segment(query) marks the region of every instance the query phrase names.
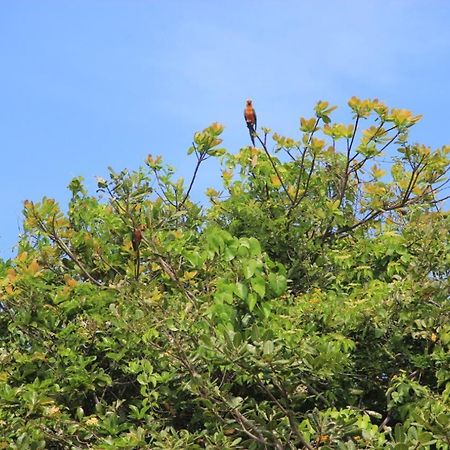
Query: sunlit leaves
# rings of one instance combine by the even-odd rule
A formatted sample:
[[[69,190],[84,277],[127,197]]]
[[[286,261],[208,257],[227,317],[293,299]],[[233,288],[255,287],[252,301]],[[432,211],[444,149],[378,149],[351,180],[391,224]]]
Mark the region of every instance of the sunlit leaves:
[[[382,169],[377,165],[375,164],[376,165],[372,166],[371,171],[372,173],[374,178],[376,179],[384,177],[386,173],[386,171]]]
[[[39,272],[41,268],[39,264],[36,260],[33,260],[29,265],[24,271],[24,272],[29,274],[33,276],[36,276]]]
[[[83,182],[83,177],[75,177],[70,182],[68,187],[72,193],[73,196],[75,196],[82,195],[80,196],[86,195],[87,192],[84,187]]]
[[[357,117],[365,118],[369,116],[374,106],[374,105],[373,101],[369,100],[370,99],[362,100],[353,96],[348,102],[349,107],[352,109]]]
[[[402,109],[397,109],[393,108],[390,113],[390,116],[388,116],[387,120],[391,121],[396,125],[399,130],[402,130],[410,127],[420,120],[422,117],[421,115],[413,116],[410,110]]]
[[[272,139],[277,143],[280,148],[282,147],[290,149],[291,148],[295,147],[298,143],[293,139],[289,137],[285,137],[277,134],[277,133],[272,134]]]
[[[311,140],[310,147],[313,153],[318,153],[322,151],[325,145],[325,141],[320,139],[316,138],[313,137]]]
[[[338,123],[332,124],[325,124],[323,128],[323,133],[331,137],[335,140],[339,139],[344,138],[350,139],[352,137],[354,130],[354,124],[347,125]]]
[[[338,107],[334,106],[329,106],[329,103],[326,101],[319,101],[314,108],[316,113],[316,117],[320,119],[326,124],[331,123],[330,114]]]
[[[281,186],[281,181],[278,175],[275,174],[271,176],[270,180],[272,184],[275,188],[277,188]]]
[[[157,170],[161,168],[162,157],[160,155],[156,157],[156,158],[149,154],[146,159],[146,164],[153,169],[155,169]]]
[[[314,131],[316,126],[317,119],[316,118],[304,119],[306,118],[301,118],[300,121],[300,130],[306,133],[310,133]]]
[[[223,125],[216,122],[200,132],[196,132],[194,135],[194,145],[188,149],[188,154],[192,154],[195,150],[200,154],[207,154],[211,156],[220,156],[224,154],[225,150],[216,147],[223,141],[219,137],[222,133],[224,129]]]

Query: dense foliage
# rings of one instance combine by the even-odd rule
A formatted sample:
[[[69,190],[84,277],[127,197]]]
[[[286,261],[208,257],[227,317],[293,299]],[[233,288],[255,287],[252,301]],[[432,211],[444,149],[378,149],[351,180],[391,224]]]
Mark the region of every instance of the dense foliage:
[[[256,136],[258,147],[244,147],[235,155],[219,147],[222,126],[215,124],[195,135],[189,153],[197,157],[194,176],[187,186],[160,159],[149,156],[144,167],[133,173],[110,171],[109,180],[99,179],[96,195],[87,193],[80,177],[70,183],[72,198],[65,213],[52,198],[24,204],[24,230],[16,259],[0,263],[0,448],[33,449],[129,448],[174,449],[450,449],[450,323],[449,319],[450,215],[439,209],[446,194],[450,146],[435,150],[409,141],[408,130],[420,119],[408,111],[388,108],[379,101],[353,98],[348,102],[353,118],[351,125],[336,123],[329,118],[334,108],[322,101],[316,105],[314,118],[301,119],[299,140],[263,131]],[[207,190],[207,201],[196,205],[189,196],[199,168],[207,158],[221,159],[223,188]],[[141,245],[130,242],[133,231],[143,229]]]

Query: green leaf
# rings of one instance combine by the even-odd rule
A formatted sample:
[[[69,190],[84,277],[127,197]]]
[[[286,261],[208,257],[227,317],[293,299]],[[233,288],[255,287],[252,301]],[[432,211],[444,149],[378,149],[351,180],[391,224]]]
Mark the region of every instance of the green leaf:
[[[207,240],[209,245],[210,250],[211,250],[215,253],[220,254],[225,245],[225,243],[223,239],[220,234],[216,232],[216,233],[213,232],[207,236]]]
[[[252,312],[257,302],[257,297],[255,294],[251,293],[249,293],[247,297],[247,304],[250,312]]]
[[[198,268],[202,266],[203,262],[202,258],[198,252],[186,252],[185,255],[186,258],[189,262],[194,268]]]
[[[275,295],[278,296],[284,293],[287,287],[287,282],[286,278],[282,275],[278,274],[270,273],[268,277],[269,283],[270,286]]]
[[[249,251],[250,249],[250,256],[255,257],[257,257],[261,255],[261,247],[259,242],[256,238],[252,237],[250,237],[248,241],[250,246]]]
[[[242,283],[239,282],[235,284],[234,292],[240,299],[245,300],[247,297],[248,293],[248,289],[246,285]]]
[[[261,276],[256,276],[251,279],[251,285],[253,290],[262,298],[264,298],[265,294],[265,281],[263,277]]]
[[[266,302],[261,304],[261,310],[265,319],[267,319],[270,317],[271,313],[271,308],[270,303]]]
[[[269,340],[267,341],[265,341],[263,345],[263,354],[266,355],[271,355],[274,351],[274,345],[273,341]]]
[[[219,291],[215,293],[214,296],[215,301],[217,301],[223,303],[229,303],[229,304],[233,303],[233,295],[231,291]]]
[[[251,260],[244,260],[243,263],[243,271],[245,279],[249,279],[250,278],[254,275],[256,270],[258,266],[258,261],[249,259]]]

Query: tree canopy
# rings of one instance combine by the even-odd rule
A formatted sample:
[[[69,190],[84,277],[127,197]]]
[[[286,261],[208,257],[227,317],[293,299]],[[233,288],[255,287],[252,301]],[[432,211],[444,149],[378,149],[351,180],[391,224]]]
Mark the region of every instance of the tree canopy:
[[[65,209],[50,198],[24,203],[24,224],[16,258],[0,263],[0,448],[33,449],[132,448],[173,449],[450,449],[450,323],[449,319],[450,217],[443,207],[448,194],[447,177],[450,167],[450,147],[435,149],[409,141],[408,132],[421,118],[406,110],[389,108],[378,100],[351,99],[348,103],[352,117],[350,124],[336,123],[331,116],[334,108],[324,101],[317,102],[312,118],[300,118],[300,134],[294,138],[282,136],[264,127],[256,137],[256,144],[233,154],[221,147],[222,125],[215,123],[195,135],[188,153],[197,159],[192,179],[185,183],[158,157],[149,156],[142,167],[132,172],[110,170],[108,179],[98,178],[98,192],[88,193],[80,176],[70,181],[71,200]],[[221,187],[207,190],[205,200],[194,203],[190,192],[206,159],[218,158],[222,164]],[[131,235],[143,229],[138,243]]]

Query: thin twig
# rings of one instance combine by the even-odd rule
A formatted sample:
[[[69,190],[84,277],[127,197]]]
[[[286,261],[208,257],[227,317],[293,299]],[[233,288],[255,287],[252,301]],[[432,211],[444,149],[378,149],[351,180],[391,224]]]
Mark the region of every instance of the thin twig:
[[[184,197],[176,209],[180,209],[184,204],[188,198],[196,178],[201,163],[207,159],[206,152],[202,152],[198,154],[197,159],[197,163],[192,177],[187,191]]]
[[[275,164],[273,159],[270,154],[265,144],[261,139],[258,134],[255,133],[255,135],[261,144],[277,176],[284,191],[291,202],[292,203],[293,203],[293,199],[289,193],[278,170]]]

